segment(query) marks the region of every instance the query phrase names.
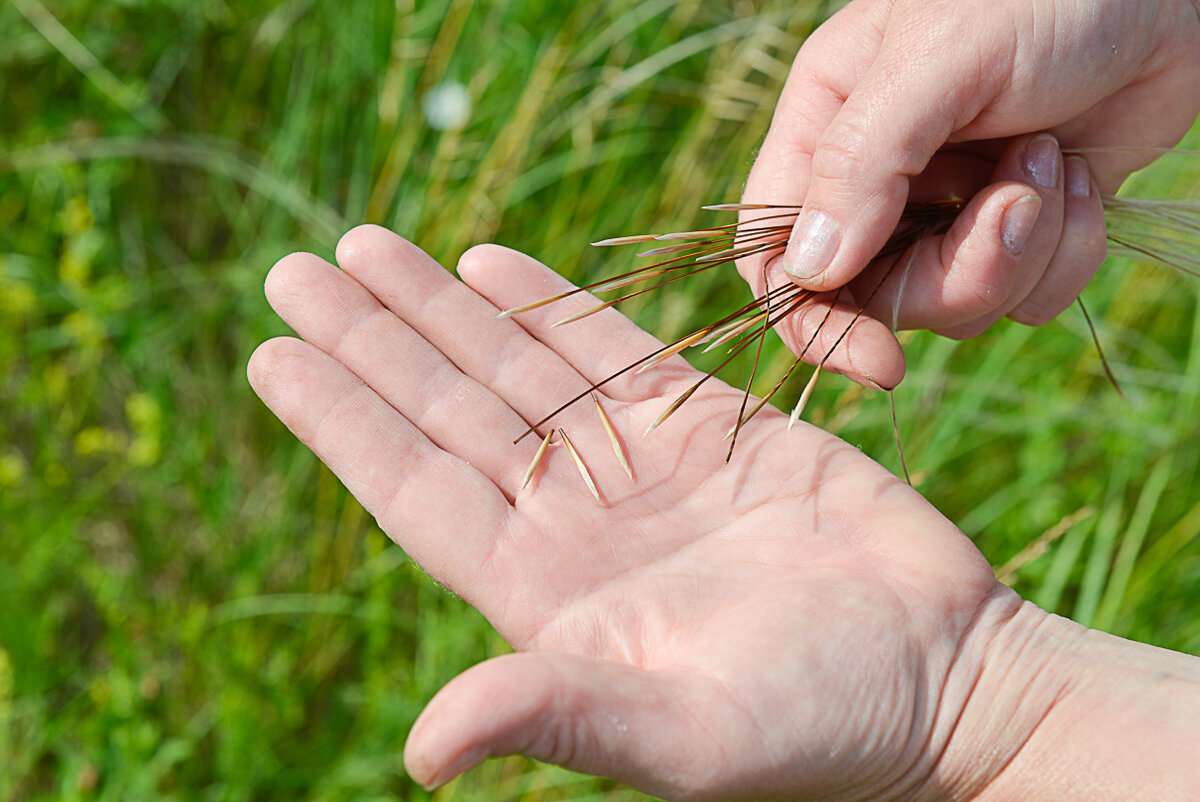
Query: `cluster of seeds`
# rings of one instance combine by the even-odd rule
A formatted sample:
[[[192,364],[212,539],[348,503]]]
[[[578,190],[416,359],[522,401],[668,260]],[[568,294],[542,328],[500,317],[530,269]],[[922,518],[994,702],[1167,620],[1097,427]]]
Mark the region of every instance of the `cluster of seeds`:
[[[823,355],[806,356],[831,317],[828,311],[783,376],[751,406],[751,390],[765,338],[771,328],[817,298],[819,294],[788,282],[772,288],[766,280],[766,270],[784,251],[800,206],[740,203],[705,206],[705,210],[739,213],[743,218],[734,223],[688,231],[616,237],[593,243],[596,247],[654,243],[638,257],[668,257],[630,271],[504,311],[498,316],[508,317],[552,304],[581,293],[625,292],[554,323],[559,326],[582,320],[621,302],[674,285],[696,275],[753,256],[764,255],[764,292],[713,322],[688,333],[590,386],[529,427],[514,443],[534,433],[567,408],[590,395],[619,462],[632,479],[630,464],[595,391],[627,373],[647,371],[688,348],[702,346],[704,353],[724,346],[728,357],[669,403],[644,432],[648,435],[679,409],[701,386],[753,345],[757,350],[740,409],[725,438],[731,441],[726,461],[731,457],[741,428],[775,398],[802,362],[813,362],[814,370],[791,411],[789,429],[801,417],[822,369],[887,280],[910,263],[903,257],[920,239],[946,232],[967,202],[959,198],[909,204],[878,258],[895,257],[855,313]],[[1200,277],[1200,203],[1135,200],[1106,196],[1104,200],[1110,253],[1158,263]],[[547,431],[521,485],[525,489],[557,432],[593,496],[600,500],[594,481],[566,432],[560,428]],[[1091,333],[1105,373],[1119,393],[1120,388],[1100,345],[1092,320],[1081,298],[1078,303]],[[906,477],[907,471],[897,429],[896,438]],[[842,295],[840,289],[833,293],[829,311]]]

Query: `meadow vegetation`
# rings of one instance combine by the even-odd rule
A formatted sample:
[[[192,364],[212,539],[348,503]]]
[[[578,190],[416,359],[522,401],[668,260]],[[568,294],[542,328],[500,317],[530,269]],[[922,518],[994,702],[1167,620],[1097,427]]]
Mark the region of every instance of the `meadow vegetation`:
[[[492,240],[529,252],[574,280],[628,270],[633,251],[589,249],[590,240],[648,230],[679,230],[718,219],[700,204],[736,200],[793,54],[831,4],[762,0],[586,3],[381,0],[202,0],[15,0],[0,4],[0,309],[0,800],[626,800],[644,798],[618,786],[515,758],[493,761],[430,796],[402,773],[403,738],[425,701],[458,671],[508,648],[483,619],[416,569],[327,470],[268,413],[245,383],[245,361],[258,342],[286,331],[262,298],[265,272],[285,252],[309,249],[330,259],[339,233],[364,220],[393,227],[449,266],[473,243]],[[908,334],[909,376],[896,395],[901,429],[917,487],[965,531],[1020,592],[1049,609],[1129,638],[1200,653],[1200,309],[1196,281],[1162,268],[1112,260],[1085,294],[1128,400],[1110,389],[1077,309],[1039,330],[1003,323],[972,343]],[[832,378],[819,387],[806,416],[897,469],[887,398]],[[643,326],[667,338],[747,295],[730,270],[625,308]],[[1144,198],[1200,194],[1199,157],[1171,157],[1133,180],[1127,190]],[[440,132],[427,123],[420,102],[444,82],[463,83],[474,102],[465,126]],[[766,353],[763,388],[788,359],[776,342]]]

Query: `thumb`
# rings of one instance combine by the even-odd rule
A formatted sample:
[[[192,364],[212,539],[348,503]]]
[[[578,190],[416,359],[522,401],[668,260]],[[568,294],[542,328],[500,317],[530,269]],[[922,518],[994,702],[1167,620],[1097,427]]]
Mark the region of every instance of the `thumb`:
[[[799,284],[813,290],[829,290],[844,284],[856,276],[882,248],[895,229],[908,198],[910,178],[924,170],[932,156],[946,143],[961,119],[972,117],[980,105],[978,86],[961,73],[949,73],[946,66],[927,64],[911,50],[904,54],[897,46],[884,49],[817,141],[811,159],[811,176],[803,208],[795,223],[780,265]],[[968,101],[964,86],[975,86]]]
[[[613,777],[653,793],[679,794],[682,782],[703,782],[714,766],[702,739],[677,737],[689,719],[693,724],[707,706],[697,699],[695,679],[673,672],[651,672],[605,661],[566,654],[529,653],[508,655],[481,663],[455,678],[436,695],[415,723],[406,745],[404,759],[409,775],[427,788],[439,786],[491,756],[520,754],[582,772]]]

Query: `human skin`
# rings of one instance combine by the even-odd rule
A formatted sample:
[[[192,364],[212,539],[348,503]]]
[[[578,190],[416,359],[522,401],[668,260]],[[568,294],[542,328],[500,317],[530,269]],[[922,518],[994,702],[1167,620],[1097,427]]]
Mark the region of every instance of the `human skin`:
[[[700,375],[679,358],[608,384],[598,394],[633,464],[633,480],[620,469],[590,401],[556,416],[584,457],[602,498],[594,502],[564,448],[552,446],[527,489],[518,490],[538,439],[510,440],[554,405],[660,345],[611,308],[563,329],[551,322],[596,302],[586,295],[509,319],[496,319],[497,311],[566,289],[567,282],[530,258],[497,246],[479,246],[461,257],[458,281],[412,244],[379,227],[364,226],[347,233],[335,250],[340,269],[309,253],[281,259],[266,279],[267,300],[301,337],[268,340],[252,356],[248,377],[260,397],[344,482],[393,540],[436,579],[482,612],[517,651],[466,670],[436,695],[413,728],[404,753],[409,772],[420,784],[438,786],[489,756],[517,753],[618,779],[667,799],[1182,799],[1200,784],[1200,660],[1092,632],[1035,608],[1000,583],[972,543],[912,489],[848,444],[806,423],[788,432],[785,416],[768,408],[745,427],[729,465],[723,439],[742,393],[714,379],[650,436],[641,434],[675,396]]]
[[[899,305],[900,271],[877,294],[848,344],[831,358],[830,366],[868,386],[891,388],[903,378],[905,360],[888,328],[926,328],[957,339],[975,336],[1004,316],[1029,325],[1044,324],[1072,304],[1103,261],[1106,241],[1099,193],[1113,193],[1130,173],[1179,141],[1200,112],[1200,4],[1186,0],[854,0],[814,32],[798,54],[744,192],[745,201],[804,205],[784,254],[767,268],[772,287],[790,280],[815,291],[848,285],[828,329],[838,333],[880,280],[885,264],[864,270],[895,227],[906,202],[956,195],[971,200],[950,231],[918,246]],[[825,313],[819,308],[781,328],[785,341],[798,352]],[[738,268],[756,290],[763,285],[764,258],[743,260]],[[1061,149],[1096,149],[1063,158]]]

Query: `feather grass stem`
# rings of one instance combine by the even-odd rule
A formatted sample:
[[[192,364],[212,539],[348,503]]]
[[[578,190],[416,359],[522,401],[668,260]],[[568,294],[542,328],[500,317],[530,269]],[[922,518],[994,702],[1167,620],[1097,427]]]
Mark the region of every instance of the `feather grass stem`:
[[[650,359],[645,360],[635,373],[640,374],[658,365],[689,347],[703,340],[709,333],[707,329],[701,329],[684,338]]]
[[[1097,330],[1087,309],[1081,297],[1077,297],[1077,302],[1086,322],[1103,369],[1109,381],[1122,399],[1126,398],[1123,389],[1117,379],[1107,359],[1101,344]]]
[[[647,428],[643,433],[644,438],[651,433],[663,423],[689,399],[699,388],[702,382],[697,382],[674,400],[668,406]]]
[[[579,320],[616,304],[668,286],[699,273],[750,256],[767,254],[766,269],[782,254],[801,206],[758,203],[707,204],[706,210],[745,213],[738,222],[684,231],[610,238],[592,244],[602,246],[657,242],[670,244],[652,247],[638,256],[672,256],[667,259],[502,313],[502,317],[534,309],[583,291],[608,292],[643,282],[653,283],[568,317],[555,326]],[[694,345],[705,344],[704,353],[728,345],[727,358],[682,393],[645,429],[647,435],[672,416],[701,386],[753,343],[757,343],[754,362],[731,435],[736,444],[737,432],[775,397],[829,323],[840,296],[840,289],[796,361],[764,397],[750,404],[751,388],[761,360],[767,331],[816,297],[816,293],[788,284],[770,288],[716,321],[668,344],[599,382],[562,405],[516,439],[515,443],[588,394],[630,371],[645,372]],[[1192,275],[1200,276],[1200,262],[1195,245],[1200,238],[1200,204],[1132,200],[1103,196],[1112,251],[1161,263]],[[917,245],[923,238],[945,232],[966,204],[965,199],[954,197],[936,201],[908,204],[877,258],[896,257],[818,361],[789,419],[790,429],[800,417],[826,364],[849,335],[883,287],[903,264],[891,313],[891,329],[898,327],[900,304]],[[1121,392],[1082,299],[1080,303],[1108,379]],[[911,479],[899,435],[895,399],[891,396],[893,427],[905,479]],[[1085,148],[1067,152],[1109,151],[1113,148]],[[1163,152],[1159,149],[1128,148],[1132,151]]]
[[[802,362],[799,358],[796,358],[780,380],[774,385],[770,391],[759,400],[741,420],[741,425],[743,427],[759,413],[783,387],[787,381],[793,374],[795,370]],[[723,439],[727,440],[732,437],[737,427],[736,425],[730,428]]]
[[[733,435],[730,441],[730,446],[725,459],[726,464],[730,461],[743,423],[743,418],[751,393],[751,388],[759,367],[763,348],[767,335],[771,328],[770,321],[771,314],[769,278],[768,273],[770,261],[763,264],[762,273],[763,286],[766,291],[763,296],[767,299],[764,311],[765,317],[761,330],[750,375],[747,381],[742,401],[737,414]]]
[[[707,353],[734,338],[757,326],[766,316],[766,312],[758,312],[751,317],[741,320],[734,321],[709,334],[714,339],[705,347],[701,353]]]
[[[748,340],[743,343],[719,365],[707,373],[673,401],[667,408],[646,430],[642,436],[648,435],[662,424],[676,411],[706,382],[719,372],[741,353],[752,340]]]
[[[714,211],[748,211],[783,208],[790,208],[801,209],[799,205],[793,206],[757,203],[728,203],[726,204],[715,204],[705,205],[701,207],[703,210]]]
[[[910,487],[914,487],[908,467],[899,428],[895,395],[895,388],[888,391],[892,422],[893,433],[902,471],[906,482]]]

